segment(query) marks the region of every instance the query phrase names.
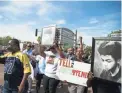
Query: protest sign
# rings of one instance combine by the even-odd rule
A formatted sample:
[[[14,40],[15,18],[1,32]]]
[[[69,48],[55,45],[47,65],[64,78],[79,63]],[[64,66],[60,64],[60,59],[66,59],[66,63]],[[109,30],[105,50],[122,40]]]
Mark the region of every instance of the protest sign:
[[[42,37],[42,39],[41,44],[44,45],[53,45],[55,38],[56,26],[51,26],[43,28]]]
[[[59,80],[66,81],[71,83],[80,85],[87,86],[86,84],[87,80],[87,77],[90,70],[91,65],[83,62],[74,61],[66,59],[60,59],[58,63],[58,66],[56,74]]]

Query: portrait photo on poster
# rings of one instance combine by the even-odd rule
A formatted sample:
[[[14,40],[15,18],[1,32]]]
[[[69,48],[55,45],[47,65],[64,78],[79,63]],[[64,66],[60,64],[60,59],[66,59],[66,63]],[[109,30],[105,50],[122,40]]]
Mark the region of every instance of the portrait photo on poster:
[[[92,43],[92,70],[93,72],[95,77],[106,80],[115,82],[120,83],[121,83],[121,43],[122,45],[121,41],[121,38],[119,37],[95,37],[91,40],[93,40]]]

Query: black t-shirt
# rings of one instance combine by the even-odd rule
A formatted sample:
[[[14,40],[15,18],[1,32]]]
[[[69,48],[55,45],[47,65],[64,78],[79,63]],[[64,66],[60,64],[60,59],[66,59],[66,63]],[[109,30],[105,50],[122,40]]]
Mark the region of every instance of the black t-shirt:
[[[92,82],[93,92],[94,93],[121,93],[121,84],[108,81],[104,80],[99,80],[101,79],[94,78]]]

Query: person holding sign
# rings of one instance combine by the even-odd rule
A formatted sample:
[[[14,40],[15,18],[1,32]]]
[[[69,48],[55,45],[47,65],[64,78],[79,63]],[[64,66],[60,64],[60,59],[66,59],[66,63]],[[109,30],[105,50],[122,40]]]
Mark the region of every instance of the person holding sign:
[[[54,61],[54,58],[64,58],[65,57],[63,53],[59,48],[57,43],[54,43],[54,45],[48,49],[50,50],[44,53],[46,53],[46,62],[45,73],[43,77],[44,91],[44,93],[56,93],[56,89],[60,81],[56,78],[56,72],[58,64],[58,61]]]
[[[73,52],[69,51],[68,51],[70,55],[70,56],[67,58],[71,60],[75,60],[81,62],[82,62],[83,49],[82,42],[82,37],[80,37],[80,47],[78,48],[77,49],[75,53],[76,53],[74,56]],[[69,93],[82,93],[84,92],[85,87],[80,85],[73,84],[69,83],[68,85],[68,89]],[[67,49],[70,50],[70,49],[71,48]],[[73,50],[72,49],[72,51],[73,51]],[[76,92],[76,91],[77,91],[78,92]]]

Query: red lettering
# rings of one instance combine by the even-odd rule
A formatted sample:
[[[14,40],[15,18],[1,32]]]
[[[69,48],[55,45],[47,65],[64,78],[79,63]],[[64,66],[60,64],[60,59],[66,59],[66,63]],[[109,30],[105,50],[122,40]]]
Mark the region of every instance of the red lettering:
[[[82,72],[78,70],[72,70],[72,74],[75,76],[86,78],[87,78],[88,73],[86,72]]]
[[[63,66],[65,66],[65,60],[63,58]]]
[[[70,69],[71,65],[70,60],[66,59],[60,59],[60,66],[69,67]]]
[[[73,75],[75,75],[75,70],[72,70]]]
[[[78,76],[81,77],[81,71],[78,71]]]
[[[81,75],[81,77],[86,78],[87,78],[88,73],[87,72],[83,72],[82,70]]]
[[[80,71],[76,70],[72,70],[73,75],[78,76],[80,73]]]
[[[62,59],[60,59],[60,67],[62,64]]]
[[[71,61],[67,59],[67,67],[71,67],[70,62]]]

